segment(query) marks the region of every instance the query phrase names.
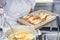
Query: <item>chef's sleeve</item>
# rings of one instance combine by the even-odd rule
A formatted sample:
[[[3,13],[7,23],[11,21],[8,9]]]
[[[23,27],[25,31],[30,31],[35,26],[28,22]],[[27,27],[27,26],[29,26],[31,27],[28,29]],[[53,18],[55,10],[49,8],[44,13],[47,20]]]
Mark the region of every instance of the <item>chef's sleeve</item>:
[[[32,8],[33,9],[34,9],[36,1],[35,3],[35,0],[24,0],[26,4]]]
[[[36,3],[35,0],[29,0],[30,2],[31,8],[34,9]]]

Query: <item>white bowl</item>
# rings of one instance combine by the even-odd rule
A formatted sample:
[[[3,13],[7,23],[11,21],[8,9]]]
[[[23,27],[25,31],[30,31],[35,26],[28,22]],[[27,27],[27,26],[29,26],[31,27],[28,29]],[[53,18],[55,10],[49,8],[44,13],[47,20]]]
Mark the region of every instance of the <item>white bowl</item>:
[[[28,27],[28,26],[21,25],[21,26],[14,26],[14,27],[12,27],[13,28],[13,31],[10,29],[6,32],[6,36],[8,39],[11,40],[11,38],[12,36],[11,35],[13,35],[14,33],[16,33],[16,32],[25,32],[25,31],[28,31],[31,32],[32,34],[34,34],[35,37],[38,36],[36,35],[37,33],[36,30],[33,27]],[[14,32],[13,32],[14,31]]]

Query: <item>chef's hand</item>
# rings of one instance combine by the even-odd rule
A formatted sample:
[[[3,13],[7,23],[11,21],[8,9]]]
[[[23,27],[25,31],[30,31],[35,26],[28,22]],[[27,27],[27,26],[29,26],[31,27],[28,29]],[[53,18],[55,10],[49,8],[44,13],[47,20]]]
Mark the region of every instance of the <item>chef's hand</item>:
[[[31,8],[29,13],[33,12],[34,10],[35,9]]]
[[[2,8],[0,8],[0,16],[4,15],[4,9]]]

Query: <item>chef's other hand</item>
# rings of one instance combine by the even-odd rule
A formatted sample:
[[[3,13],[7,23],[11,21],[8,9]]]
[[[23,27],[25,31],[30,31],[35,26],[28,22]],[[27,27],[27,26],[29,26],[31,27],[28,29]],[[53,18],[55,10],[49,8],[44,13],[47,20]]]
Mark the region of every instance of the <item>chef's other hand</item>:
[[[35,10],[31,8],[29,13],[33,12]]]

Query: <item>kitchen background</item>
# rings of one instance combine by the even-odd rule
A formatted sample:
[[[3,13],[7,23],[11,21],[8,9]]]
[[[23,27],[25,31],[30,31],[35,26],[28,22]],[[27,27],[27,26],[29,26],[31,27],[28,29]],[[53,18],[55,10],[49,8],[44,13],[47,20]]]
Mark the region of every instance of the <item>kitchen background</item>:
[[[50,11],[58,14],[59,16],[60,14],[60,0],[36,0],[35,12],[37,10],[41,10],[42,9]],[[48,30],[52,30],[53,28],[54,31],[58,30],[58,27],[56,21],[48,25],[44,28],[42,29],[45,30],[43,29]],[[50,27],[50,28],[49,29],[49,27]]]
[[[37,3],[36,4],[35,10],[43,9],[54,12],[59,14],[60,12],[59,13],[60,9],[60,0],[36,0]]]
[[[59,15],[60,15],[60,0],[36,0],[35,12],[37,10],[38,10],[42,9],[50,11],[55,13]],[[41,39],[41,37],[42,39],[43,40],[56,40],[60,40],[60,39],[57,39],[57,35],[56,35],[58,32],[58,28],[59,28],[56,22],[56,21],[52,23],[41,29],[42,32],[45,33],[42,37],[40,36],[39,38],[40,38],[39,40],[41,40]],[[58,36],[60,34],[59,32]]]

